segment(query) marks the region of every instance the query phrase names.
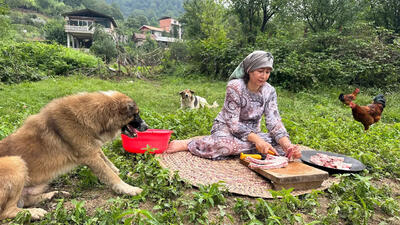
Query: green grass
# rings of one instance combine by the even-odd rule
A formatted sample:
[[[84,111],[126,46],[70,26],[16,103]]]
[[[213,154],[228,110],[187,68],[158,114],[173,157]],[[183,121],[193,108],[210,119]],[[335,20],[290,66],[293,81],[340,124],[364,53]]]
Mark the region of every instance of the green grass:
[[[291,136],[292,142],[308,146],[316,149],[346,154],[362,161],[368,169],[359,176],[343,176],[340,183],[334,186],[324,193],[316,193],[300,198],[291,196],[290,191],[275,192],[283,198],[272,201],[258,200],[255,204],[239,198],[234,205],[229,205],[225,199],[229,194],[218,190],[219,185],[204,187],[188,197],[183,194],[188,187],[177,175],[172,177],[160,167],[152,155],[136,155],[124,153],[118,139],[104,147],[105,152],[121,171],[121,177],[132,185],[138,185],[145,190],[141,196],[131,198],[126,196],[114,200],[117,206],[110,209],[99,208],[89,220],[83,204],[75,201],[73,210],[64,208],[62,200],[56,210],[51,211],[46,218],[38,223],[80,223],[87,220],[89,225],[100,221],[112,223],[157,224],[176,224],[211,223],[220,224],[227,223],[278,224],[306,224],[301,215],[309,215],[316,224],[335,224],[339,223],[366,224],[376,214],[383,214],[387,221],[398,219],[399,201],[390,189],[383,184],[375,187],[373,183],[385,178],[397,184],[400,177],[400,111],[400,93],[385,93],[387,104],[380,122],[372,126],[368,132],[364,132],[361,124],[353,120],[350,108],[344,106],[338,99],[339,92],[352,92],[350,86],[347,90],[335,89],[325,89],[294,93],[277,88],[279,109],[284,123]],[[225,91],[226,82],[210,80],[202,77],[180,78],[167,76],[153,81],[132,80],[109,81],[78,76],[71,76],[13,85],[0,85],[0,138],[4,138],[18,128],[27,116],[36,113],[51,99],[83,91],[116,90],[131,96],[139,105],[143,119],[152,127],[174,130],[173,139],[208,134],[214,119],[223,103]],[[219,103],[220,107],[216,109],[204,109],[192,111],[180,111],[179,91],[187,88],[194,90],[197,95],[204,97],[211,103],[215,100]],[[72,199],[87,189],[103,187],[84,166],[75,171],[56,180],[57,185],[69,184],[71,177],[78,177],[80,181]],[[329,199],[328,216],[322,216],[315,212],[315,206],[319,206],[318,199],[320,195]],[[355,102],[368,105],[378,90],[362,90]],[[140,204],[150,202],[155,205],[153,210],[141,209]],[[21,215],[13,221],[19,223],[29,220],[29,215]],[[211,209],[216,210],[218,215],[211,219],[207,212]],[[126,175],[130,172],[138,174],[135,178]],[[235,208],[230,216],[227,212],[229,207]]]

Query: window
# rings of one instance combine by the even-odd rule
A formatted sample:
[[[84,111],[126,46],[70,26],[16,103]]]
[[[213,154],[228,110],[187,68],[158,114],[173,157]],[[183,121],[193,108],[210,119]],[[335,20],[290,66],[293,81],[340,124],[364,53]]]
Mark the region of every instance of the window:
[[[80,20],[79,22],[79,26],[87,26],[87,24],[88,26],[87,21]]]
[[[110,28],[110,22],[108,21],[101,20],[103,21],[97,21],[98,24],[100,24],[106,28]]]
[[[69,25],[76,26],[78,26],[78,21],[76,20],[70,20],[69,23]]]

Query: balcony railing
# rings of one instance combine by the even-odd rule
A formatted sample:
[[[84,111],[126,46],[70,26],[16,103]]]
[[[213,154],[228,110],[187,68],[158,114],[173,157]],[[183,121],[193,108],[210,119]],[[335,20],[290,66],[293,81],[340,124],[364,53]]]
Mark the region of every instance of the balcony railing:
[[[79,26],[69,25],[65,25],[65,32],[70,33],[80,33],[93,34],[95,30],[96,29],[92,26]],[[112,30],[109,28],[104,28],[104,30],[108,33],[112,33]]]
[[[84,33],[93,34],[94,32],[94,28],[91,26],[77,26],[69,25],[65,25],[65,32],[70,33]]]

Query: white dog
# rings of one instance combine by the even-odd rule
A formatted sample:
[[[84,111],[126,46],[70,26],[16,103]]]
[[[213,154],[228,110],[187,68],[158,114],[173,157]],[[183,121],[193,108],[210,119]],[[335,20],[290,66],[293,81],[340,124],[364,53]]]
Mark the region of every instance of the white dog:
[[[214,108],[219,106],[217,102],[215,100],[213,104],[214,105],[209,105],[205,98],[203,98],[199,96],[194,95],[195,92],[189,89],[185,89],[179,93],[181,96],[181,109],[187,109],[185,108],[193,109],[197,109],[201,107],[203,107]]]

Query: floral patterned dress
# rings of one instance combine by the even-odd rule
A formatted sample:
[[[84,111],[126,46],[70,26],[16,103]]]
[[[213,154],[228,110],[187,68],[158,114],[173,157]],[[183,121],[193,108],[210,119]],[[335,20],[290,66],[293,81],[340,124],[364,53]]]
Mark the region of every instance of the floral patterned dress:
[[[277,95],[274,87],[267,83],[262,86],[257,93],[252,92],[247,89],[246,85],[242,79],[234,79],[227,84],[225,100],[223,108],[214,121],[211,131],[211,135],[199,139],[195,139],[188,143],[188,150],[193,154],[204,158],[215,159],[221,159],[231,155],[237,155],[243,152],[256,152],[255,145],[247,140],[248,136],[251,132],[258,134],[263,139],[269,143],[282,155],[284,154],[282,148],[277,144],[279,139],[286,136],[289,136],[281,120],[277,104]],[[265,115],[266,126],[269,132],[263,134],[260,127],[262,116]]]

